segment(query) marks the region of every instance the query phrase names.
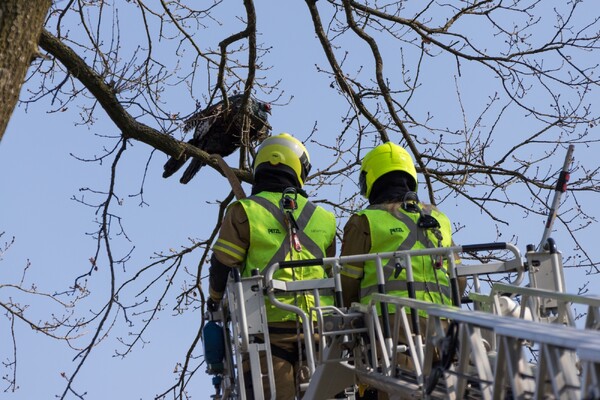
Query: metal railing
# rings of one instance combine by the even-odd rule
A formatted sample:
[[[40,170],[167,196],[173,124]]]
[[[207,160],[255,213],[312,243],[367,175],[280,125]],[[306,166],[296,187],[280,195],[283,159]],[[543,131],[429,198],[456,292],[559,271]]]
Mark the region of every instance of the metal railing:
[[[421,397],[460,397],[470,392],[484,398],[498,398],[508,390],[528,397],[559,393],[559,398],[569,398],[560,393],[566,393],[577,398],[586,398],[600,379],[600,351],[586,351],[600,346],[600,335],[590,329],[598,329],[600,299],[553,292],[544,288],[520,287],[528,270],[518,249],[510,243],[489,243],[483,244],[280,262],[267,267],[261,277],[248,278],[262,281],[260,293],[253,292],[253,296],[266,296],[274,306],[296,314],[303,325],[306,361],[311,381],[305,388],[307,398],[326,398],[345,385],[353,385],[356,379],[385,391]],[[520,295],[525,302],[537,298],[539,306],[547,297],[557,304],[558,314],[574,326],[574,319],[569,310],[572,303],[588,305],[588,318],[585,329],[541,323],[547,320],[538,318],[533,321],[462,309],[457,279],[463,276],[477,277],[491,272],[515,275],[511,284],[494,284],[489,295],[473,294],[473,298],[482,304],[487,303],[491,311],[499,310],[498,299],[502,294]],[[454,307],[414,300],[412,257],[437,256],[445,258]],[[365,261],[374,260],[377,270],[378,293],[373,294],[370,305],[342,305],[341,265]],[[389,260],[394,260],[405,268],[409,299],[386,295],[383,267]],[[300,281],[284,281],[273,278],[279,269],[331,265],[332,278]],[[456,265],[455,254],[505,250],[513,255],[508,261],[476,265]],[[448,338],[447,320],[452,321],[460,342],[458,354],[452,355],[452,364],[441,369],[435,355],[449,351],[442,346]],[[308,311],[294,305],[281,302],[277,297],[287,292],[309,292],[317,299],[317,306]],[[241,315],[236,318],[236,334],[240,344],[236,351],[248,352],[250,344],[248,326],[254,323]],[[540,351],[540,367],[534,370],[526,360],[523,349],[525,342],[538,343]],[[236,313],[246,314],[243,279],[230,287],[235,291]],[[320,306],[318,299],[324,291],[335,293],[336,306]],[[398,364],[400,356],[410,359],[411,367],[410,374],[399,373]],[[421,332],[418,317],[419,309],[429,316],[426,333]],[[313,340],[314,333],[321,336],[318,353]],[[575,368],[576,354],[582,366],[582,375]],[[407,332],[405,342],[400,345],[399,331]],[[486,347],[486,333],[495,337]],[[436,386],[436,375],[445,384]],[[387,307],[394,310],[391,320]],[[557,263],[556,268],[561,269],[563,264]]]

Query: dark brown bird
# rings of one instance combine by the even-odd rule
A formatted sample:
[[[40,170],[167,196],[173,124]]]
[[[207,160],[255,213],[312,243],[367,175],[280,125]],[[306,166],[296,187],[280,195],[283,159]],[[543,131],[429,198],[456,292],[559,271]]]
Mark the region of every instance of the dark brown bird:
[[[271,112],[271,105],[253,98],[249,99],[247,113],[242,108],[243,94],[229,96],[229,107],[225,108],[225,100],[203,110],[198,111],[185,121],[183,131],[187,132],[194,129],[193,137],[187,142],[211,154],[218,154],[225,157],[233,153],[241,144],[245,115],[249,118],[249,136],[250,143],[259,143],[269,136],[271,128],[268,122],[268,116]],[[163,178],[169,177],[179,170],[188,160],[189,156],[183,155],[179,158],[170,157],[164,166]],[[188,183],[205,163],[194,157],[179,181],[184,184]]]

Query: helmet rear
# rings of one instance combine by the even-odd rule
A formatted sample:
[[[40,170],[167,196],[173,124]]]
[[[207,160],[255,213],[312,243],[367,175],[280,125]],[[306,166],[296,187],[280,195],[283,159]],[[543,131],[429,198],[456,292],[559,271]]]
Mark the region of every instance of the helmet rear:
[[[297,139],[287,133],[280,133],[282,134],[270,137],[263,141],[259,148],[255,159],[253,168],[254,176],[259,169],[272,167],[283,166],[285,170],[289,171],[302,187],[310,170],[311,166],[308,152],[303,144]]]
[[[412,159],[409,153],[403,147],[391,142],[386,142],[374,148],[366,154],[362,162],[359,183],[361,194],[366,197],[370,196],[373,185],[377,179],[389,172],[396,171],[405,172],[412,179],[409,179],[409,188],[413,191],[417,191],[417,173]]]

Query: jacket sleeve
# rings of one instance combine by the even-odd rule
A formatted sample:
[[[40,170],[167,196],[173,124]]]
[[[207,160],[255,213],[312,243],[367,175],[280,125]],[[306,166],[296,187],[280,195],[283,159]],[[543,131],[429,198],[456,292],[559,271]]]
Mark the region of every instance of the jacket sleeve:
[[[335,257],[337,247],[336,246],[335,236],[334,235],[334,239],[328,247],[325,253],[326,257]]]
[[[371,247],[370,233],[368,220],[365,216],[353,215],[350,218],[344,228],[341,252],[341,256],[360,254],[368,254]],[[364,275],[364,262],[348,264],[342,264],[341,278],[343,298],[345,306],[350,306],[352,302],[358,302],[360,299],[360,283]]]
[[[250,234],[247,216],[243,207],[240,203],[234,203],[229,208],[223,220],[218,238],[213,247],[213,253],[211,259],[211,265],[209,271],[209,294],[212,299],[217,301],[222,299],[225,289],[229,273],[231,268],[242,268],[246,259],[246,255],[249,245],[249,238]]]
[[[210,298],[216,301],[220,301],[223,296],[227,282],[229,271],[230,273],[231,268],[226,265],[221,263],[216,257],[213,252],[211,259],[211,265],[209,269],[209,294]]]

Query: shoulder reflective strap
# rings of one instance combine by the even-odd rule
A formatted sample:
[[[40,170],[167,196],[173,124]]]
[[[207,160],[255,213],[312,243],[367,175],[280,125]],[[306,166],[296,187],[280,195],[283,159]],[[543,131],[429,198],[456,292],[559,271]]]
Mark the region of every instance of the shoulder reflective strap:
[[[265,198],[258,196],[251,196],[250,199],[254,201],[268,211],[282,226],[285,230],[286,234],[285,238],[281,246],[265,266],[269,266],[276,262],[283,261],[290,249],[289,244],[290,240],[288,227],[283,214],[277,206]],[[297,234],[302,245],[305,248],[316,258],[320,258],[324,257],[324,253],[316,243],[308,236],[304,232],[304,230],[316,210],[316,206],[312,202],[307,201],[296,221],[298,225],[299,230]]]
[[[279,207],[267,199],[259,196],[252,196],[248,198],[248,199],[258,204],[264,208],[280,223],[283,228],[286,228],[287,224],[286,225],[284,214],[280,211]]]
[[[426,234],[419,234],[419,231],[426,231],[418,227],[416,223],[406,214],[394,208],[391,212],[387,209],[375,206],[369,209],[375,209],[386,210],[393,216],[407,226],[409,230],[409,234],[403,242],[398,247],[395,251],[403,251],[412,249],[418,240],[427,248],[435,248],[437,247],[429,238]],[[407,291],[406,282],[402,280],[392,280],[390,278],[395,271],[396,259],[390,259],[383,267],[383,272],[386,285],[386,291]],[[361,289],[361,297],[367,296],[377,291],[377,285],[366,287]],[[421,291],[432,290],[427,287],[427,282],[414,282],[415,291]],[[450,287],[438,284],[439,290],[437,290],[447,297],[450,297]],[[429,208],[426,212],[430,212]]]
[[[299,228],[298,236],[303,246],[306,247],[315,258],[320,258],[324,257],[323,251],[305,232],[306,227],[313,216],[317,208],[313,203],[307,202],[304,207],[297,219],[297,223]]]
[[[417,223],[409,216],[396,208],[390,211],[383,207],[373,206],[368,209],[376,209],[388,211],[389,214],[406,225],[408,229],[409,233],[403,242],[399,244],[395,251],[411,250],[419,240],[425,248],[433,248],[437,247],[431,241],[426,234],[418,234],[422,229],[418,227]],[[396,261],[391,258],[385,266],[384,264],[384,275],[387,281],[394,271]]]

